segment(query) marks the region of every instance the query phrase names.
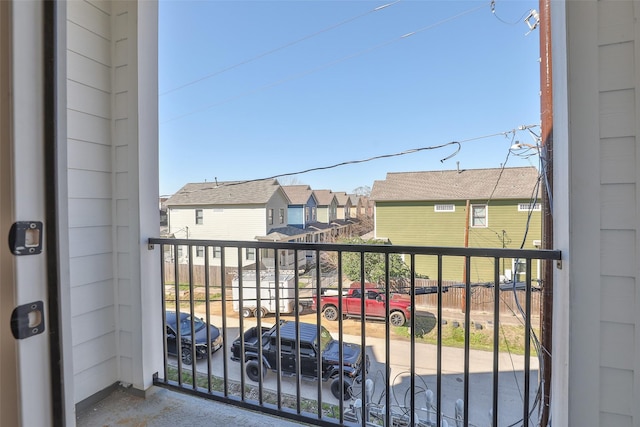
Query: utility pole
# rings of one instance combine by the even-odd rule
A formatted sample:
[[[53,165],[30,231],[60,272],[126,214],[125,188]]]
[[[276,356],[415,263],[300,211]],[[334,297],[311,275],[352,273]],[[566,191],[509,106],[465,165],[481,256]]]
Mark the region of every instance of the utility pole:
[[[466,200],[466,216],[464,236],[464,247],[467,248],[469,240],[469,226],[471,213],[470,210],[470,200]],[[466,287],[462,291],[462,298],[461,305],[462,313],[466,311],[467,298],[466,291]],[[463,270],[462,283],[466,283],[467,270],[466,265],[466,257],[464,260]]]
[[[542,172],[544,181],[542,188],[543,211],[542,226],[542,249],[553,249],[553,226],[552,207],[551,203],[553,199],[553,119],[552,64],[550,4],[550,0],[539,0],[540,34],[541,129],[541,157],[543,168]],[[541,340],[542,352],[543,376],[542,375],[543,386],[541,426],[547,427],[550,416],[550,406],[552,367],[552,337],[553,293],[553,266],[550,260],[543,261],[541,274],[542,284]]]

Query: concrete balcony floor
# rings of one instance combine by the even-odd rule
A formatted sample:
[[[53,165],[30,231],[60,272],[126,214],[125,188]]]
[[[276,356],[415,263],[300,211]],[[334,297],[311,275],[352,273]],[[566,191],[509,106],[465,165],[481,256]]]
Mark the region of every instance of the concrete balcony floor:
[[[252,426],[271,427],[289,427],[300,426],[300,423],[230,405],[153,386],[148,390],[146,398],[137,396],[121,388],[114,391],[104,399],[83,409],[76,413],[76,426],[81,427],[170,427],[193,426],[224,426],[233,427],[237,426],[248,427]]]

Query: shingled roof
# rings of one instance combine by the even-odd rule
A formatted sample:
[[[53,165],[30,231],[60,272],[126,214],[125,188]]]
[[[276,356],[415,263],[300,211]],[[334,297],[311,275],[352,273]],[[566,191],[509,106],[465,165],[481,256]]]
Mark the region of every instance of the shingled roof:
[[[167,206],[204,205],[226,205],[249,204],[266,204],[277,191],[281,191],[281,187],[276,179],[264,180],[248,182],[228,181],[230,182],[220,182],[188,183],[166,201]]]
[[[539,174],[535,167],[518,167],[516,168],[474,169],[460,170],[387,173],[386,180],[374,182],[370,198],[375,201],[408,201],[431,200],[504,199],[527,199],[531,197]]]
[[[309,185],[288,185],[286,186],[282,186],[282,188],[286,194],[290,201],[290,204],[295,205],[302,205],[306,204],[313,193]]]
[[[337,192],[333,194],[335,194],[338,204],[338,206],[342,206],[346,205],[348,200],[349,200],[349,197],[346,192]]]
[[[330,205],[335,195],[331,190],[313,190],[315,196],[318,204],[318,206],[326,206]]]

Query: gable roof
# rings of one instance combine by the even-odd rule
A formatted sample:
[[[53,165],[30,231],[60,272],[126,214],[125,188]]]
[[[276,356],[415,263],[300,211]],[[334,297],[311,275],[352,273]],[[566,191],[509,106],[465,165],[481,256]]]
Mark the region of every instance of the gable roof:
[[[339,206],[343,206],[347,204],[347,203],[350,199],[346,192],[336,192],[338,193],[334,193],[336,197],[338,205]]]
[[[225,205],[248,204],[266,204],[273,196],[278,191],[282,192],[284,198],[286,199],[286,195],[276,179],[245,182],[238,181],[220,182],[188,183],[166,201],[167,206],[200,205]]]
[[[326,206],[330,205],[335,195],[331,190],[313,190],[313,192],[316,198],[317,202],[319,206]]]
[[[431,200],[502,199],[527,199],[531,198],[539,173],[535,167],[519,167],[515,168],[505,168],[434,171],[388,173],[385,181],[375,181],[371,193],[371,199],[375,201],[406,201]]]
[[[291,204],[296,205],[303,205],[307,203],[310,197],[314,197],[310,186],[306,185],[288,185],[286,186],[282,186],[282,188],[289,199]]]

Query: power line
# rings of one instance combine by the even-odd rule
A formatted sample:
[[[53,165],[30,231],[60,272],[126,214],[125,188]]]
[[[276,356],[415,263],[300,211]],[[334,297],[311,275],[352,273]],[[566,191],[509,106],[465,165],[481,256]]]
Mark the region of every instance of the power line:
[[[496,1],[492,0],[491,3],[491,10],[492,14],[496,17],[496,19],[505,24],[510,25],[516,25],[522,22],[523,22],[524,18],[528,16],[531,12],[530,10],[526,11],[522,16],[515,21],[511,22],[503,19],[497,15],[495,9],[495,5]]]
[[[374,8],[366,12],[347,19],[293,41],[272,49],[240,62],[204,76],[168,90],[161,93],[159,96],[163,96],[208,79],[252,62],[302,42],[324,33],[330,31],[361,18],[372,13],[385,9],[401,1],[402,0],[397,0]]]
[[[347,165],[363,163],[381,159],[407,155],[423,151],[434,150],[450,146],[457,145],[457,149],[453,152],[439,161],[443,162],[457,155],[461,148],[461,144],[477,140],[507,135],[514,131],[507,131],[456,141],[451,141],[443,144],[423,147],[411,149],[400,152],[380,155],[362,159],[346,161],[331,165],[311,168],[299,171],[274,175],[273,176],[235,182],[219,185],[222,186],[227,186],[274,179],[282,177],[302,174],[310,172],[331,169]]]
[[[160,122],[162,124],[178,120],[191,115],[203,112],[243,97],[263,91],[317,72],[346,61],[380,49],[389,45],[400,41],[409,37],[434,28],[479,10],[486,7],[486,3],[482,5],[465,11],[437,22],[389,40],[372,47],[345,56],[311,69],[289,76],[277,81],[261,86],[257,88],[225,99],[216,103]]]

